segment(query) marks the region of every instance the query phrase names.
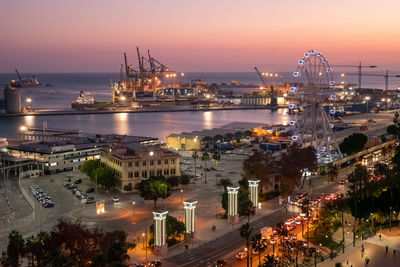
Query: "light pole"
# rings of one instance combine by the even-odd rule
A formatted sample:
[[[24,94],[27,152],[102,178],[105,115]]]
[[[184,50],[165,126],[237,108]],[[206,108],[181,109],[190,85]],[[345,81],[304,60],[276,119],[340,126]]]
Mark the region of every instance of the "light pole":
[[[135,217],[135,206],[136,202],[134,201],[132,202],[133,208],[133,214]]]
[[[181,189],[180,188],[181,196],[181,202],[183,202],[183,191],[185,190]]]
[[[367,108],[367,113],[369,113],[369,107],[368,102],[370,99],[370,97],[368,96],[365,97]]]

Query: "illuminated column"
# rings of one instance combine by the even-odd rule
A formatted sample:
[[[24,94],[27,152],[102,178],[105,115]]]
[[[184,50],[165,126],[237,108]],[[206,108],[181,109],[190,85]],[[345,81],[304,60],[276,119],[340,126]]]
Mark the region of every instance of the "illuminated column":
[[[237,211],[238,207],[238,199],[237,195],[238,193],[239,187],[227,187],[228,195],[228,221],[233,224],[235,224],[239,222],[239,216]]]
[[[189,242],[193,239],[194,239],[195,227],[195,210],[197,202],[198,201],[192,200],[187,200],[182,203],[184,203],[185,217],[185,224],[186,228],[185,233],[185,239],[188,243]]]
[[[258,185],[260,181],[261,180],[248,180],[249,183],[250,199],[252,202],[254,207],[256,207],[258,204]]]
[[[168,253],[168,248],[166,242],[166,226],[165,222],[168,211],[155,211],[157,212],[153,212],[154,218],[154,251],[155,255],[160,256],[164,256]]]

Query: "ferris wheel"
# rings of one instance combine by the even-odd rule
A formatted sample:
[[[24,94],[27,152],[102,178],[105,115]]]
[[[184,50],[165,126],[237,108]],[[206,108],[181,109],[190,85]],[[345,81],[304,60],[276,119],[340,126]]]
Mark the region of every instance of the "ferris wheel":
[[[305,146],[313,146],[316,151],[316,155],[319,163],[328,163],[336,158],[343,157],[337,144],[333,130],[334,126],[334,119],[337,109],[335,104],[336,100],[335,87],[332,70],[329,65],[328,61],[324,56],[322,52],[314,50],[305,51],[303,58],[298,61],[298,65],[296,70],[293,74],[293,82],[291,83],[288,108],[291,115],[290,125],[293,131],[292,141]]]

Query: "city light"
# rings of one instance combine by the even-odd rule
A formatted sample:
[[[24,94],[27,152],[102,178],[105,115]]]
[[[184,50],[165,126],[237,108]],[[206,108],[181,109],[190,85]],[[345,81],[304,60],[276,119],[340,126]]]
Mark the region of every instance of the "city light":
[[[27,98],[26,101],[27,103],[31,103],[32,101],[32,99],[31,98]]]
[[[121,98],[122,101],[125,101],[126,99],[125,95],[124,97],[123,95]]]
[[[21,132],[23,132],[27,130],[27,127],[23,125],[21,126],[19,127],[21,128],[19,128]]]

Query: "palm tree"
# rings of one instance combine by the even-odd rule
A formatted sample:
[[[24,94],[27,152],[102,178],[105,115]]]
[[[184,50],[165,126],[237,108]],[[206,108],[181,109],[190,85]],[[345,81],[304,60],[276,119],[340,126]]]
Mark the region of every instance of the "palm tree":
[[[233,184],[231,180],[228,178],[223,178],[219,180],[219,185],[224,187],[224,192],[227,192],[227,187],[232,185]]]
[[[261,266],[261,252],[264,251],[264,247],[262,245],[262,235],[259,233],[254,235],[251,242],[252,243],[252,247],[257,253],[258,251],[259,261],[259,265],[257,266]]]
[[[240,227],[240,236],[246,240],[247,256],[247,267],[249,267],[249,248],[249,241],[251,234],[252,236],[253,228],[249,226],[251,225],[248,223],[244,224]]]
[[[220,155],[217,151],[214,151],[212,159],[213,158],[215,160],[216,166],[216,185],[218,185],[218,173],[219,175],[218,168],[218,161],[219,161],[221,156]]]
[[[4,255],[2,260],[4,261],[3,263],[5,266],[9,265],[10,266],[20,266],[20,260],[25,254],[25,242],[20,232],[14,230],[8,234],[8,244],[7,249],[5,255],[5,260],[4,259]]]
[[[197,180],[196,169],[197,165],[196,167],[196,161],[199,157],[199,156],[196,150],[192,153],[192,157],[194,161],[194,170],[195,180]]]
[[[202,156],[201,160],[205,162],[204,163],[205,169],[204,167],[205,173],[204,171],[205,177],[205,183],[207,183],[207,161],[211,160],[210,159],[210,157],[207,151],[205,151],[202,154]]]
[[[250,220],[250,216],[255,214],[255,208],[251,200],[250,199],[246,199],[246,200],[238,202],[239,208],[238,206],[239,214],[247,216],[248,220],[248,224]]]

